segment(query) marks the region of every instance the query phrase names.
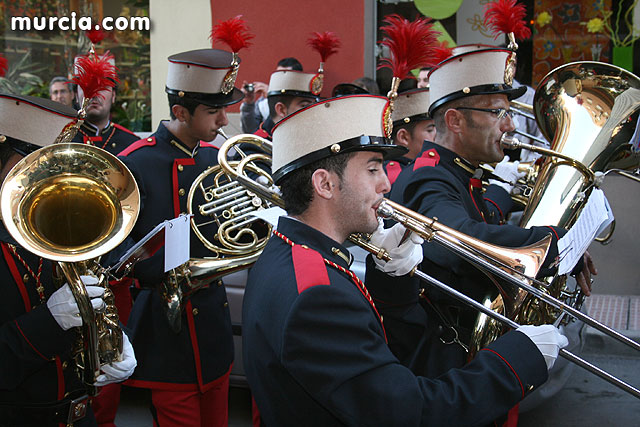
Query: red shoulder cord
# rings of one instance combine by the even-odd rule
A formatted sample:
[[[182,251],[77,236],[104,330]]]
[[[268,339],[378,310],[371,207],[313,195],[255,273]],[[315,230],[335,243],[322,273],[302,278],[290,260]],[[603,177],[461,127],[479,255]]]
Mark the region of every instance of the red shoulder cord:
[[[383,332],[386,344],[388,342],[383,322],[382,316],[378,312],[376,308],[373,300],[368,290],[365,285],[357,276],[357,275],[350,270],[343,267],[323,257],[324,263],[348,275],[356,285],[358,289],[369,303],[373,309],[380,322]],[[280,238],[291,246],[295,246],[295,243],[285,236],[274,229],[273,234]]]

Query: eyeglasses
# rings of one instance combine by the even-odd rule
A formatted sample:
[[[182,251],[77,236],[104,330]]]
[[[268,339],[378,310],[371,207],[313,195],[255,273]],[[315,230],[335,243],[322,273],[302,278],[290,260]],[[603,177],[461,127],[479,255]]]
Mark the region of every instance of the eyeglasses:
[[[464,107],[457,107],[456,110],[470,110],[486,112],[495,114],[498,120],[504,119],[507,115],[511,118],[513,118],[515,113],[514,111],[503,108],[491,109],[486,108]]]

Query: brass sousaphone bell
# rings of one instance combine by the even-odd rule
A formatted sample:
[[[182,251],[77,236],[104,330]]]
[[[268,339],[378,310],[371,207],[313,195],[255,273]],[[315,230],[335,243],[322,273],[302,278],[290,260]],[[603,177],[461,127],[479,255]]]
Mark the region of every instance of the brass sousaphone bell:
[[[117,314],[108,289],[105,293],[106,308],[104,313],[95,312],[79,275],[88,274],[96,275],[102,285],[106,285],[107,277],[105,269],[98,264],[97,258],[113,249],[126,238],[136,222],[140,204],[138,187],[131,173],[122,162],[110,153],[90,145],[71,143],[60,143],[44,147],[26,156],[9,172],[0,191],[0,208],[7,230],[22,247],[37,255],[57,262],[65,276],[78,305],[83,322],[83,342],[79,343],[75,357],[83,382],[92,386],[100,370],[100,366],[120,359],[122,349],[122,332],[119,328]]]

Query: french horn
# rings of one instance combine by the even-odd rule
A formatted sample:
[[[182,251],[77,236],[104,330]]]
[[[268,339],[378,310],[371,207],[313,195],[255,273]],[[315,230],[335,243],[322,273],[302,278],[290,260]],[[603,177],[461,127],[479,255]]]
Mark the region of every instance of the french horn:
[[[199,258],[192,258],[186,263],[170,271],[163,282],[161,293],[167,318],[172,329],[176,332],[181,329],[181,315],[185,300],[190,294],[224,276],[252,266],[258,258],[267,242],[271,232],[271,226],[253,215],[256,211],[266,208],[266,202],[228,176],[219,165],[214,165],[202,172],[192,183],[187,196],[187,213],[191,215],[191,228],[195,235],[210,252],[210,256]],[[271,176],[253,162],[247,166],[247,172],[266,183],[272,183]],[[230,160],[225,157],[224,161],[237,166],[243,160]]]
[[[72,352],[81,377],[92,395],[98,394],[93,386],[102,365],[120,360],[122,353],[122,334],[112,294],[108,287],[108,272],[98,262],[100,256],[110,251],[125,239],[135,224],[139,210],[139,190],[131,173],[123,163],[110,153],[90,145],[71,143],[59,143],[44,147],[21,159],[8,174],[0,191],[0,207],[7,230],[22,247],[39,256],[55,261],[66,280],[77,303],[83,322],[82,335]],[[102,311],[94,310],[80,275],[88,275],[98,277],[98,285],[106,288],[104,298],[107,307]]]

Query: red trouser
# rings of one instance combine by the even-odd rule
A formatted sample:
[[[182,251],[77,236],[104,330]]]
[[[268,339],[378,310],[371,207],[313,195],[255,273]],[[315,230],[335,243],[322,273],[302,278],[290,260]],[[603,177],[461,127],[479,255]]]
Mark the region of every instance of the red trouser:
[[[178,391],[152,390],[152,403],[155,411],[154,418],[154,427],[198,427],[202,426],[223,427],[228,425],[229,374],[229,372],[223,377],[216,381],[216,386],[204,393],[197,391]]]

